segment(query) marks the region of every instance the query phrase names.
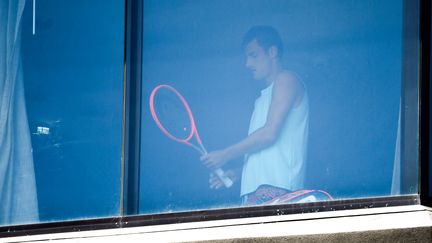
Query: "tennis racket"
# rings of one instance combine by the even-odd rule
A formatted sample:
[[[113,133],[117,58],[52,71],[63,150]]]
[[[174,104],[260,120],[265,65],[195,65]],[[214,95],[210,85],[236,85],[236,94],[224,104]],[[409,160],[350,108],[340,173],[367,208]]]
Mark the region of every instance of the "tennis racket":
[[[173,87],[165,84],[162,84],[155,87],[151,93],[149,102],[151,115],[159,129],[169,138],[175,141],[191,147],[197,151],[200,155],[204,155],[208,153],[203,144],[199,136],[191,109],[183,96]],[[213,171],[218,178],[223,182],[224,186],[228,188],[232,186],[233,182],[225,173],[222,169],[219,168]],[[195,138],[196,144],[191,143],[193,138]]]

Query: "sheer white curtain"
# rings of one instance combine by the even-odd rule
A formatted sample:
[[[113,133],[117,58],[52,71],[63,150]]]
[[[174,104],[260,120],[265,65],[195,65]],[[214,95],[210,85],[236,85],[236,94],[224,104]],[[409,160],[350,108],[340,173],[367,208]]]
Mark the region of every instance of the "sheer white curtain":
[[[29,223],[38,220],[37,196],[31,147],[30,135],[25,105],[23,78],[21,63],[20,43],[21,23],[22,15],[26,0],[0,0],[0,225]]]

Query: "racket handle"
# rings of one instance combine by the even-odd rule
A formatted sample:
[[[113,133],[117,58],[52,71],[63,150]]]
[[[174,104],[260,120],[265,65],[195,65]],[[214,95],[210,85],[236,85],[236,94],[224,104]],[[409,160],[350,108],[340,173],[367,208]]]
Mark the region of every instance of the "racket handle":
[[[224,184],[226,188],[230,188],[233,184],[233,182],[229,177],[225,175],[224,171],[222,169],[218,168],[219,169],[214,170],[214,172],[223,183]]]

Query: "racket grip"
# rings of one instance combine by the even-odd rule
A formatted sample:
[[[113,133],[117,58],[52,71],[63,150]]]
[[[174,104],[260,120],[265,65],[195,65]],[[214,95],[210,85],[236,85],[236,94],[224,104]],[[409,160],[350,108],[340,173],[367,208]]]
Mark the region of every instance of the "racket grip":
[[[214,172],[223,183],[224,184],[226,188],[230,188],[233,184],[233,182],[229,177],[225,175],[224,171],[222,169],[218,168],[219,169],[214,170]]]

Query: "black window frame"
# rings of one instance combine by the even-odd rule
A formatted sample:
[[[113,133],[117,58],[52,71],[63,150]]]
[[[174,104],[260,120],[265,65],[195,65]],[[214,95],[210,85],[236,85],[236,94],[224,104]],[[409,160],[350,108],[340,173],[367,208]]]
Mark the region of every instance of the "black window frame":
[[[431,145],[430,128],[432,122],[430,114],[431,102],[430,94],[431,80],[431,33],[432,23],[431,25],[432,17],[431,19],[432,6],[431,1],[427,0],[421,1],[420,24],[421,51],[420,82],[419,92],[420,98],[419,107],[420,105],[419,140],[419,155],[420,167],[419,171],[420,175],[420,187],[419,189],[421,204],[427,206],[432,206],[432,195],[431,191],[432,183],[432,176],[429,171],[431,167],[430,146]]]

